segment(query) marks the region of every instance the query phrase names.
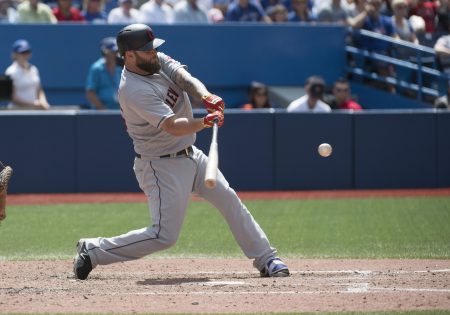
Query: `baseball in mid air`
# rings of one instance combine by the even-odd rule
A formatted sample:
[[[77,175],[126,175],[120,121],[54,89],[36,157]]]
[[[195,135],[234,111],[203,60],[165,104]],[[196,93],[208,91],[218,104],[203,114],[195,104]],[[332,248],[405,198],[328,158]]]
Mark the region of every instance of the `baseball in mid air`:
[[[319,145],[318,149],[318,153],[323,157],[327,157],[331,155],[332,153],[332,148],[330,144],[326,143],[323,143]]]

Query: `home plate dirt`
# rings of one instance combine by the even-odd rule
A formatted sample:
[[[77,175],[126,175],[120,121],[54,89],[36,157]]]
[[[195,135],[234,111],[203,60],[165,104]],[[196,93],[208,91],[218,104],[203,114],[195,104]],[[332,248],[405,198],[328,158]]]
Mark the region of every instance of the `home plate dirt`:
[[[297,312],[328,311],[378,311],[450,309],[450,260],[319,260],[285,259],[293,274],[287,278],[260,278],[258,273],[251,265],[251,261],[244,259],[178,259],[148,258],[142,260],[99,267],[93,271],[86,281],[75,280],[72,273],[72,262],[67,260],[61,261],[0,261],[0,312],[41,313],[84,313],[89,312],[104,313],[108,312],[123,313],[222,313],[245,312]]]

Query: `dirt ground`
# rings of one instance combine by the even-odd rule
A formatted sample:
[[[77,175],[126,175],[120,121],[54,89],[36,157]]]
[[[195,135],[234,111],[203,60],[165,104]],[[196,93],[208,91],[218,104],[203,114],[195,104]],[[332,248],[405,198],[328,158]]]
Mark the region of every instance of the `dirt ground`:
[[[247,259],[167,259],[157,258],[97,267],[85,281],[75,280],[72,273],[72,261],[0,261],[0,312],[66,313],[95,312],[148,313],[159,312],[184,313],[285,312],[345,311],[378,311],[450,309],[450,262],[445,260],[319,260],[287,259],[292,275],[287,278],[260,278],[258,273]]]
[[[172,258],[166,259],[149,257],[141,260],[99,267],[94,270],[86,281],[74,280],[71,260],[15,261],[0,261],[0,313],[18,312],[23,313],[145,313],[224,313],[350,311],[385,311],[450,309],[450,260],[330,260],[284,259],[291,269],[291,276],[287,278],[261,278],[248,259],[207,259],[203,258],[187,259]],[[389,197],[450,195],[450,188],[427,190],[286,192],[238,193],[242,199],[260,199]],[[92,202],[146,202],[143,194],[88,194],[12,195],[8,197],[8,204],[30,204]]]

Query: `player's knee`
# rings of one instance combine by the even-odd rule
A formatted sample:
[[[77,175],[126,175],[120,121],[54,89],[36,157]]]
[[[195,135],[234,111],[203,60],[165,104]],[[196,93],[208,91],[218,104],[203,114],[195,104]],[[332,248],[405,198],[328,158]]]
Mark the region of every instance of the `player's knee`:
[[[161,235],[160,240],[161,243],[164,248],[165,249],[169,248],[175,245],[178,239],[178,235],[168,234],[168,233],[164,235]]]

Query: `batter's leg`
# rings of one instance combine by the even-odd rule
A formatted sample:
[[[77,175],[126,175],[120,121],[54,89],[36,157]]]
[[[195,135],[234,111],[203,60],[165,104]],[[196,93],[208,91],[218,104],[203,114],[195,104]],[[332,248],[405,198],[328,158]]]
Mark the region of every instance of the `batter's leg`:
[[[107,238],[100,237],[96,238],[84,239],[93,268],[96,266],[137,259],[158,251],[168,248],[176,243],[182,225],[189,200],[195,173],[195,164],[191,159],[184,157],[183,158],[163,159],[152,161],[135,160],[135,173],[141,188],[148,197],[148,203],[153,224],[146,228],[135,230],[119,236]]]
[[[235,192],[229,185],[222,173],[218,170],[216,187],[212,189],[205,188],[203,180],[207,162],[207,157],[202,151],[194,148],[194,157],[198,165],[196,180],[194,186],[194,191],[200,196],[208,201],[218,209],[224,217],[234,237],[246,256],[250,258],[254,259],[254,266],[259,270],[263,269],[266,263],[272,258],[276,256],[276,249],[271,247],[268,238],[264,232]]]

